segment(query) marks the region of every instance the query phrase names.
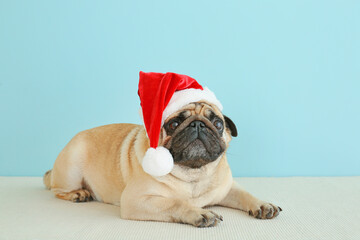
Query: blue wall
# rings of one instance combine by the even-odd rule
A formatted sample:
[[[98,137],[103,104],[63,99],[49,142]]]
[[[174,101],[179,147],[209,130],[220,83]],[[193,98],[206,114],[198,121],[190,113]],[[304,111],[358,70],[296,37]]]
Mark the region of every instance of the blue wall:
[[[74,134],[82,130],[100,125],[118,122],[141,123],[138,114],[139,102],[137,94],[138,71],[176,72],[190,75],[214,91],[224,106],[224,113],[232,118],[238,126],[239,137],[234,139],[228,153],[234,176],[319,176],[360,175],[360,6],[359,1],[236,1],[118,1],[25,1],[13,0],[0,2],[0,175],[11,176],[39,176],[51,168],[57,155]]]

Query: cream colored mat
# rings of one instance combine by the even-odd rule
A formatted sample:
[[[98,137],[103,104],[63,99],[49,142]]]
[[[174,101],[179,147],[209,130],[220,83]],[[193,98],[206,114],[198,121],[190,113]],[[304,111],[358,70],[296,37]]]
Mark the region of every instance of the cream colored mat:
[[[244,239],[289,240],[293,239],[314,240],[322,239],[326,240],[337,239],[360,239],[360,177],[320,178],[238,178],[238,182],[249,191],[260,198],[274,203],[282,207],[283,211],[278,217],[272,220],[260,220],[249,217],[245,212],[219,207],[211,208],[225,218],[217,227],[199,229],[188,225],[167,223],[130,221],[120,219],[118,207],[97,202],[83,203],[74,203],[54,198],[52,193],[44,188],[41,178],[21,177],[0,177],[0,240],[24,240],[28,239],[45,240],[73,240],[92,239],[97,240],[114,239]]]

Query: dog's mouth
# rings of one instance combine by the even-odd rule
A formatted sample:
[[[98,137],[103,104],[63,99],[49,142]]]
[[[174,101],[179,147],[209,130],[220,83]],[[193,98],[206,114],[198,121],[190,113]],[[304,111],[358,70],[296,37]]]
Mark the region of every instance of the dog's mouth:
[[[189,127],[186,128],[175,136],[173,136],[169,150],[172,155],[174,159],[174,163],[177,164],[193,168],[198,168],[216,160],[223,153],[225,149],[225,144],[221,138],[215,133],[208,128],[204,127],[200,130]]]

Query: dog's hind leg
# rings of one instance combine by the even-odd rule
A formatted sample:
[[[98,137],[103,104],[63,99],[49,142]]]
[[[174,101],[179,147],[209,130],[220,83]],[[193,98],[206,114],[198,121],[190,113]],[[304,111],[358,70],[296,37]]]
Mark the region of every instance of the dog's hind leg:
[[[89,191],[85,189],[78,189],[80,190],[76,190],[69,192],[58,192],[55,196],[61,199],[68,200],[75,202],[84,202],[91,201],[92,199],[92,197]]]
[[[79,134],[74,137],[60,153],[55,162],[53,170],[47,172],[44,176],[44,182],[47,188],[51,190],[58,198],[75,202],[81,202],[90,201],[92,198],[90,189],[85,189],[86,184],[85,183],[83,175],[83,170],[84,162],[87,156],[87,148],[85,139]]]

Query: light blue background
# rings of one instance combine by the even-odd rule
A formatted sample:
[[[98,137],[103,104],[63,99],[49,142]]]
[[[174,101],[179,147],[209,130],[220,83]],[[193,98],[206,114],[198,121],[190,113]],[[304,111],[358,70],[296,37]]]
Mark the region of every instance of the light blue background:
[[[360,175],[360,6],[359,1],[204,1],[54,1],[0,0],[0,175],[11,176],[39,176],[52,167],[57,155],[74,134],[82,130],[101,125],[119,122],[141,123],[138,113],[139,103],[137,93],[138,71],[176,72],[190,75],[214,91],[224,106],[224,113],[233,119],[238,127],[239,137],[234,139],[228,152],[228,157],[234,176],[325,176]]]

